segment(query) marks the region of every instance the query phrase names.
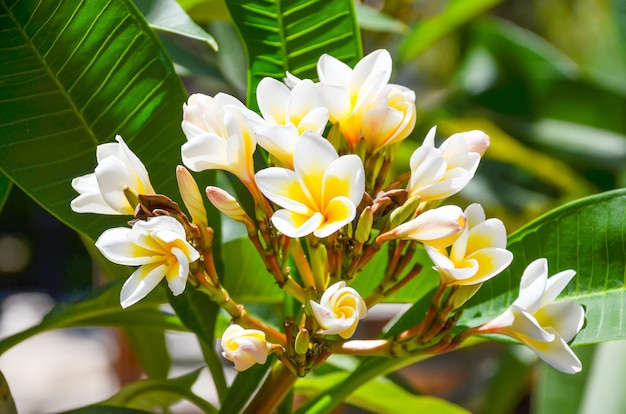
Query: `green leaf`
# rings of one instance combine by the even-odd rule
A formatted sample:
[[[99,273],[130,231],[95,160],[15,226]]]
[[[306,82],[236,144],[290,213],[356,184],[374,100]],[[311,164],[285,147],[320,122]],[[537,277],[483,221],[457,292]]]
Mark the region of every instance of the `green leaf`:
[[[206,294],[194,289],[186,289],[182,295],[175,296],[168,292],[169,299],[170,303],[178,316],[186,327],[196,334],[206,363],[212,375],[218,395],[222,401],[228,388],[221,363],[214,346],[215,330],[216,322],[219,310],[219,306],[209,298]]]
[[[5,175],[0,172],[0,211],[1,211],[5,204],[9,196],[12,186],[12,181]]]
[[[28,194],[60,220],[94,240],[106,228],[124,223],[128,218],[73,213],[68,204],[77,194],[69,184],[74,177],[94,172],[96,145],[113,140],[116,134],[120,134],[136,154],[144,161],[156,190],[177,199],[175,171],[184,137],[180,128],[181,108],[187,95],[158,39],[143,17],[128,0],[93,0],[86,8],[81,2],[64,2],[0,0],[0,26],[4,29],[0,49],[4,63],[0,68],[0,169]]]
[[[442,13],[419,22],[400,44],[398,58],[405,62],[416,57],[426,49],[445,36],[458,28],[503,1],[501,0],[481,0],[467,1],[457,0],[449,2],[446,8]]]
[[[127,309],[122,309],[119,300],[119,293],[123,281],[119,281],[110,284],[94,292],[88,297],[77,303],[62,303],[57,305],[46,315],[41,323],[33,327],[6,338],[0,341],[0,354],[22,341],[36,334],[52,329],[91,326],[149,327],[165,330],[188,331],[180,322],[177,316],[160,311],[157,307],[166,301],[161,288],[156,289],[140,302]]]
[[[235,300],[240,303],[282,303],[283,292],[276,284],[273,278],[266,268],[258,253],[250,241],[246,239],[237,239],[224,243],[222,253],[224,268],[222,283],[226,289]]]
[[[108,405],[100,405],[96,406],[83,407],[75,410],[66,411],[62,414],[149,414],[151,411],[132,409],[125,407],[119,407]]]
[[[230,21],[230,16],[224,0],[177,0],[178,2],[193,20],[201,24],[204,24],[217,21]]]
[[[574,340],[574,344],[587,344],[626,338],[626,327],[624,295],[626,291],[625,283],[626,253],[626,190],[616,190],[581,199],[558,208],[537,219],[510,236],[508,248],[514,253],[513,263],[506,271],[487,282],[467,304],[460,322],[472,326],[486,321],[502,313],[517,297],[521,275],[526,266],[537,258],[548,258],[550,276],[564,269],[574,269],[578,274],[558,298],[562,300],[571,299],[586,307],[586,324]]]
[[[166,379],[171,365],[171,358],[168,351],[165,336],[165,330],[158,328],[148,328],[135,326],[124,330],[126,336],[136,357],[139,361],[145,373],[149,378]]]
[[[404,22],[397,20],[367,4],[359,2],[354,3],[357,20],[361,29],[377,32],[386,32],[403,34],[408,31],[408,27]]]
[[[387,378],[380,377],[366,383],[352,394],[347,397],[346,402],[373,413],[398,414],[404,414],[408,412],[425,413],[458,414],[468,413],[468,411],[452,403],[439,398],[412,394],[400,387]],[[296,392],[308,397],[313,396],[324,390],[342,383],[348,378],[349,372],[336,372],[320,376],[312,375],[299,379],[296,385]],[[323,412],[313,408],[307,412],[314,413]]]
[[[1,371],[0,374],[0,412],[7,414],[17,414],[17,410],[7,382]]]
[[[217,52],[218,45],[214,38],[201,27],[196,24],[179,4],[174,0],[133,0],[135,4],[149,22],[151,27],[158,30],[179,35],[204,42]]]
[[[591,372],[596,371],[594,353],[596,348],[602,345],[589,345],[576,348],[576,353],[583,365],[583,371],[575,375],[566,374],[558,371],[545,363],[538,366],[539,372],[533,388],[531,404],[533,414],[548,414],[557,412],[570,413],[582,413],[581,406],[583,399],[589,396],[592,400],[594,396],[585,391],[595,384],[590,375]],[[597,406],[592,412],[612,413],[610,411],[606,411]],[[616,394],[623,394],[623,392],[613,389]],[[604,383],[601,378],[598,384]],[[607,390],[611,389],[610,385]]]
[[[227,0],[228,9],[247,49],[248,63],[248,91],[247,102],[249,107],[256,108],[256,88],[262,77],[284,78],[286,70],[298,77],[315,79],[317,59],[323,54],[327,53],[353,66],[362,55],[362,51],[359,32],[355,16],[353,0],[268,0],[241,1]]]
[[[184,399],[194,404],[205,413],[217,413],[217,409],[206,401],[191,392],[191,387],[196,381],[201,370],[195,370],[190,373],[180,377],[171,379],[149,379],[132,383],[124,387],[115,395],[109,399],[103,402],[103,404],[133,409],[148,410],[158,407],[168,407],[181,400]]]
[[[626,393],[624,393],[622,376],[626,366],[626,341],[613,341],[596,345],[593,355],[593,363],[588,373],[587,380],[585,385],[579,412],[583,414],[591,414],[599,412],[609,414],[618,414],[622,413],[626,404]],[[583,388],[578,386],[574,392],[580,392]]]
[[[527,391],[527,385],[531,376],[532,368],[530,362],[536,360],[534,353],[528,358],[530,351],[522,347],[511,344],[506,344],[498,359],[497,365],[495,367],[495,373],[490,380],[490,384],[484,399],[484,404],[480,411],[480,414],[506,414],[514,412]]]
[[[276,359],[274,356],[270,356],[264,365],[256,364],[247,370],[238,373],[234,380],[224,401],[228,401],[228,404],[224,404],[220,410],[220,414],[234,414],[241,413],[253,394],[272,367]]]

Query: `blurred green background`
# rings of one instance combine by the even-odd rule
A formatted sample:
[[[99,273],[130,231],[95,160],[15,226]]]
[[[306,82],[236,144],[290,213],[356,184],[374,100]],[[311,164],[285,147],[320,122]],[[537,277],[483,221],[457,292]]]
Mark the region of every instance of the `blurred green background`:
[[[491,136],[491,144],[472,183],[450,202],[464,207],[470,202],[481,202],[489,215],[501,218],[510,232],[545,212],[570,200],[625,186],[626,176],[626,0],[462,0],[450,1],[428,0],[382,0],[359,3],[357,9],[365,53],[380,48],[389,49],[394,59],[393,81],[416,90],[418,121],[414,132],[402,145],[395,164],[398,172],[406,170],[410,155],[433,125],[437,125],[439,139],[463,130],[482,129]],[[4,296],[16,291],[35,290],[48,292],[57,299],[67,299],[85,292],[93,285],[90,260],[76,235],[43,210],[14,186],[0,215],[0,291]],[[192,18],[214,36],[220,48],[216,54],[206,43],[170,34],[159,34],[190,94],[196,92],[214,95],[219,92],[231,93],[244,100],[246,95],[246,63],[245,52],[222,1],[200,0],[178,0]],[[158,7],[159,2],[136,0],[136,4],[148,15],[151,7]]]

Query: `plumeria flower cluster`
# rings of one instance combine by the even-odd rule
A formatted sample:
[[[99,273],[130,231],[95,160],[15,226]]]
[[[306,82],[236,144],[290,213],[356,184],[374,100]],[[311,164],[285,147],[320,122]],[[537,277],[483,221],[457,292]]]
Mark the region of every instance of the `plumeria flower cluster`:
[[[121,307],[135,305],[164,280],[173,295],[181,295],[187,287],[200,289],[232,316],[233,322],[222,335],[222,354],[239,372],[265,362],[272,353],[296,375],[304,375],[334,353],[398,356],[451,350],[470,335],[502,334],[522,342],[557,369],[572,373],[580,370],[580,363],[567,344],[581,328],[585,316],[581,306],[572,302],[553,302],[575,273],[569,270],[548,278],[545,258],[531,263],[522,276],[519,298],[500,316],[480,326],[459,331],[457,324],[463,304],[487,281],[501,273],[513,261],[513,254],[506,249],[507,233],[501,219],[488,218],[479,203],[463,208],[442,203],[470,183],[490,142],[486,133],[476,130],[454,134],[436,145],[436,127],[432,128],[410,158],[407,174],[390,178],[390,167],[399,144],[411,134],[416,123],[415,92],[390,82],[392,63],[388,51],[376,50],[351,67],[333,57],[323,54],[317,65],[318,82],[286,73],[284,81],[265,77],[256,90],[258,114],[234,97],[221,92],[213,97],[193,93],[183,107],[182,128],[187,140],[181,145],[182,166],[177,167],[176,176],[186,213],[168,197],[154,192],[145,167],[121,137],[98,147],[95,171],[71,182],[79,194],[70,205],[75,212],[133,216],[128,227],[110,228],[99,237],[95,246],[111,262],[137,267],[120,290]],[[206,199],[222,213],[243,225],[275,283],[302,305],[299,313],[284,320],[280,330],[255,318],[225,290],[213,260],[213,235],[204,205]],[[352,339],[369,309],[419,276],[423,263],[411,264],[417,245],[422,245],[441,279],[425,316],[412,327],[389,339]],[[239,194],[232,194],[210,182],[203,192],[190,173],[217,169],[236,176],[247,189],[255,205],[244,207]],[[385,244],[389,255],[386,269],[374,291],[364,294],[352,286],[352,282]],[[255,158],[266,160],[262,169],[255,166]]]

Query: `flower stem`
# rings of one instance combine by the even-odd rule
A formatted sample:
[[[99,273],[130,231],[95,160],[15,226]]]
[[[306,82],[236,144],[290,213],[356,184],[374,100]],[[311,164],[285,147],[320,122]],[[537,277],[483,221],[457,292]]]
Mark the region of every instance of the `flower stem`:
[[[277,361],[269,375],[257,393],[244,412],[246,414],[269,413],[273,413],[288,394],[292,388],[297,378],[283,363]]]

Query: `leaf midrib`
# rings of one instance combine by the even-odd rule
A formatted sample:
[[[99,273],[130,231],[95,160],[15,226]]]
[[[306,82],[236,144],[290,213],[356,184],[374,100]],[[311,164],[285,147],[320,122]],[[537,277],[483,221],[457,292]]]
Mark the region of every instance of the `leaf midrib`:
[[[63,85],[59,81],[58,77],[53,73],[52,68],[48,65],[47,61],[33,42],[31,37],[26,32],[14,15],[11,8],[7,7],[6,2],[3,2],[8,15],[32,52],[39,61],[47,73],[49,77],[54,83],[73,111],[77,116],[89,136],[97,146],[99,142],[89,124]],[[75,6],[74,13],[85,3],[85,0],[80,0],[80,2]],[[65,27],[67,27],[73,19],[74,15],[72,15],[72,18],[68,19]],[[43,0],[36,6],[36,10],[42,4]],[[103,10],[107,8],[111,1],[109,1],[106,6],[103,7]],[[57,38],[51,47],[52,48],[58,39],[58,36]],[[60,1],[56,7],[60,7],[61,2]],[[45,22],[48,23],[49,19]],[[31,19],[34,14],[33,12]]]

